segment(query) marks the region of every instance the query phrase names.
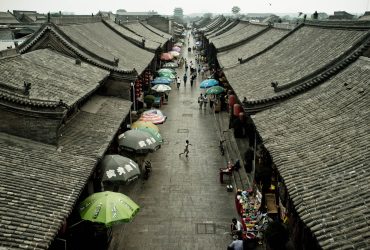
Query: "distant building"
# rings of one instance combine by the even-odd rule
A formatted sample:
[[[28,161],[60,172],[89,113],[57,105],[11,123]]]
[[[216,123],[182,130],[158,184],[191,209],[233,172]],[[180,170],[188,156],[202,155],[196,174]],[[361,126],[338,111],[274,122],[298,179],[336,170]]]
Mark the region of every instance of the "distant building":
[[[0,25],[6,25],[19,24],[19,22],[13,14],[8,11],[9,12],[0,12]]]
[[[344,11],[336,11],[335,10],[334,15],[330,15],[329,18],[331,20],[350,20],[354,19],[354,15],[348,13]]]
[[[174,20],[179,23],[183,23],[183,9],[178,7],[174,9]]]
[[[370,11],[367,11],[363,14],[365,15],[363,15],[358,19],[361,20],[370,20]]]
[[[281,22],[281,20],[279,16],[272,14],[272,15],[262,20],[263,23],[272,23]]]
[[[328,19],[329,15],[327,13],[323,12],[318,12],[318,18],[316,19],[320,20],[323,20]]]
[[[102,17],[106,20],[107,19],[114,21],[116,17],[117,16],[110,11],[109,12],[103,11],[99,11],[97,14],[97,15]]]
[[[116,15],[117,22],[119,21],[123,22],[124,21],[130,21],[137,20],[141,21],[146,20],[150,17],[159,15],[156,11],[140,12],[128,12],[124,10],[117,10]]]
[[[244,20],[254,21],[261,22],[267,18],[268,18],[274,14],[270,13],[249,13],[245,15],[244,16]]]
[[[17,19],[19,21],[22,23],[27,24],[32,24],[36,23],[40,24],[45,23],[47,19],[45,15],[37,13],[36,11],[30,11],[14,10],[13,13],[14,15]]]

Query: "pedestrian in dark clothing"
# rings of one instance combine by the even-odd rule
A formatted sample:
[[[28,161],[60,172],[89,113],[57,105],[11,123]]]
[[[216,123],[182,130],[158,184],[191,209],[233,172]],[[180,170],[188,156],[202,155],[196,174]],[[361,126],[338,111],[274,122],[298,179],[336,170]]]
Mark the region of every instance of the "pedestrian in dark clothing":
[[[213,105],[215,100],[215,96],[212,94],[210,97],[210,101],[209,99],[210,103],[210,108],[213,109]]]
[[[251,173],[253,169],[254,150],[253,149],[251,146],[244,154],[244,159],[245,163],[244,166],[246,173]]]
[[[196,77],[194,74],[192,75],[191,76],[191,86],[193,86],[193,83]]]
[[[187,74],[185,73],[183,77],[184,83],[184,87],[186,85],[187,79]]]
[[[186,73],[188,69],[188,65],[186,61],[185,63],[185,71]]]

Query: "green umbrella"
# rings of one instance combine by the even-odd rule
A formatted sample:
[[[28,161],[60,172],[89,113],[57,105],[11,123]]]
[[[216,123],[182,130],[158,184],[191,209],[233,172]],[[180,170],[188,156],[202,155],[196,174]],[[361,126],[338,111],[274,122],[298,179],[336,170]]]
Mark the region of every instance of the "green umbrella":
[[[139,210],[139,206],[127,196],[123,194],[109,191],[95,193],[86,198],[79,206],[80,215],[82,219],[94,222],[101,223],[107,226],[111,226],[114,224],[131,221],[136,214]]]
[[[156,72],[161,73],[169,73],[175,75],[177,74],[175,70],[171,68],[163,68],[161,69],[160,69]]]
[[[208,95],[213,94],[217,94],[215,95],[223,93],[226,90],[223,87],[219,86],[212,86],[214,87],[209,87],[211,88],[207,89],[206,94]]]
[[[176,77],[174,74],[165,72],[158,72],[159,77],[164,77],[172,79],[175,79]]]
[[[162,137],[159,132],[156,131],[156,130],[149,127],[138,127],[140,128],[136,128],[136,129],[147,132],[153,136],[158,142],[163,143],[163,141]]]

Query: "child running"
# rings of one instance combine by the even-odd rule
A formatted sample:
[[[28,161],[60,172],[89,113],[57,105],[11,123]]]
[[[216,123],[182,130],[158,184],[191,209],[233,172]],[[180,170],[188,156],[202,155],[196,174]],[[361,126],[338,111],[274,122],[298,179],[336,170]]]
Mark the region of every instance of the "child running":
[[[179,154],[179,158],[182,154],[185,154],[186,157],[188,157],[189,151],[189,145],[193,145],[189,143],[189,140],[186,140],[185,149],[184,147],[184,152]]]

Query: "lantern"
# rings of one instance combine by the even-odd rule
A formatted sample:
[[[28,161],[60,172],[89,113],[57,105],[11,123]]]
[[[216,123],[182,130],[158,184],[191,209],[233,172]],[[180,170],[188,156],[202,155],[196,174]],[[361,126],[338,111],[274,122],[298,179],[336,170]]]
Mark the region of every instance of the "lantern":
[[[242,111],[241,108],[240,104],[234,104],[233,109],[233,115],[235,116],[239,116],[239,113]]]
[[[236,99],[235,95],[229,95],[229,99],[228,100],[230,108],[231,107],[233,107],[236,102]]]

